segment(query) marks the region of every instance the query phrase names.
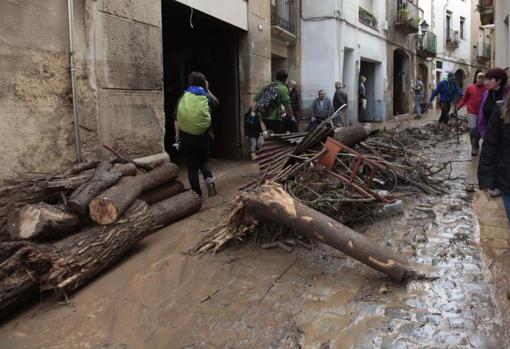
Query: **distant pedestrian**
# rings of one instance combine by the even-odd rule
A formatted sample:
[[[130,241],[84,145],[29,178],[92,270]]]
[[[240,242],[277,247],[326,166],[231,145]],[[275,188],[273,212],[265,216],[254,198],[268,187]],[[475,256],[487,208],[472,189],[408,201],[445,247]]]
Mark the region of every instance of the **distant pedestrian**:
[[[245,132],[245,136],[249,139],[250,145],[250,154],[252,160],[256,160],[256,153],[262,148],[263,144],[263,130],[260,117],[257,113],[253,114],[252,115],[251,110],[245,114],[244,126]]]
[[[478,112],[477,123],[477,128],[481,138],[484,139],[487,124],[496,107],[497,102],[505,99],[509,89],[507,85],[508,79],[506,72],[500,68],[493,68],[486,73],[485,78],[485,85],[487,89],[482,96],[482,101]]]
[[[209,197],[216,195],[216,189],[213,174],[208,163],[209,159],[209,147],[211,140],[210,136],[211,124],[211,112],[214,106],[219,102],[209,90],[209,85],[204,75],[199,72],[192,72],[188,77],[189,86],[178,102],[175,122],[176,138],[176,146],[180,144],[187,162],[188,170],[188,178],[191,188],[200,195],[202,194],[199,179],[199,171],[202,172],[203,177],[207,187]]]
[[[477,117],[482,101],[482,97],[486,90],[484,83],[485,81],[485,75],[482,73],[478,73],[475,79],[475,82],[467,87],[464,96],[460,101],[455,108],[455,112],[467,105],[467,113],[468,126],[470,134],[471,148],[471,152],[472,156],[478,156],[480,136],[477,127]]]
[[[413,88],[415,96],[415,110],[416,118],[419,119],[421,118],[422,114],[421,104],[423,100],[425,92],[424,89],[424,85],[420,76],[419,75],[416,79],[415,83]]]
[[[366,118],[367,102],[367,95],[366,86],[367,78],[362,75],[360,76],[359,85],[359,115],[360,113],[359,118],[361,120],[365,120]]]
[[[283,120],[285,132],[298,132],[299,114],[301,106],[300,97],[299,93],[297,89],[297,84],[295,80],[290,80],[288,86],[290,98],[290,102],[293,113],[294,118],[287,118]]]
[[[449,121],[449,116],[451,109],[452,104],[456,96],[463,96],[462,92],[459,88],[455,81],[455,77],[453,73],[449,72],[446,79],[443,80],[438,83],[430,98],[429,102],[432,103],[435,97],[439,95],[440,97],[441,115],[438,121],[441,128],[447,128]]]
[[[320,123],[330,117],[333,113],[333,106],[330,100],[326,95],[325,90],[320,90],[318,93],[318,98],[316,98],[312,104],[311,118],[310,121],[309,130],[312,130],[317,127]]]
[[[334,112],[335,112],[344,105],[348,105],[348,96],[344,89],[343,83],[341,81],[337,81],[335,84],[335,92],[333,100],[333,106]],[[344,126],[348,126],[349,123],[347,117],[347,107],[345,107],[340,113],[341,124]]]
[[[480,189],[486,192],[490,198],[498,195],[498,191],[502,193],[504,203],[508,220],[510,221],[510,95],[506,97],[506,103],[499,101],[493,108],[493,112],[488,121],[481,152],[478,170],[478,179]]]
[[[284,129],[283,119],[287,118],[291,119],[294,117],[291,105],[291,101],[289,91],[286,85],[288,79],[288,75],[287,71],[282,69],[277,72],[274,81],[262,89],[256,96],[252,104],[252,109],[251,113],[254,115],[258,113],[268,130],[276,134],[283,133]]]

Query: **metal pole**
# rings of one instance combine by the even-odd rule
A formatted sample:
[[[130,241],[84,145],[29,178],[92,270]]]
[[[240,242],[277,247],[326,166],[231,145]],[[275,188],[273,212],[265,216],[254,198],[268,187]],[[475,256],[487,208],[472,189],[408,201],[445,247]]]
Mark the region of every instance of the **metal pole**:
[[[73,0],[68,0],[68,9],[69,31],[69,38],[70,68],[72,89],[73,111],[74,137],[75,135],[75,146],[76,158],[77,162],[83,162],[82,154],[80,134],[80,130],[78,110],[77,102],[76,81],[75,53],[74,46],[74,11]]]

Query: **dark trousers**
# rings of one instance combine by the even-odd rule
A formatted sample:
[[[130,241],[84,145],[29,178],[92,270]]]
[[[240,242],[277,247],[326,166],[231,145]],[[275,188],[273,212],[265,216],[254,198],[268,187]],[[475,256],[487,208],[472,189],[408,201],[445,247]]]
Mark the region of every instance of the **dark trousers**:
[[[268,131],[270,131],[275,134],[280,134],[285,133],[284,128],[284,124],[282,120],[262,119],[264,120],[262,120],[266,127]]]
[[[189,134],[181,131],[180,135],[182,143],[182,150],[187,162],[188,170],[188,178],[191,188],[200,195],[202,194],[200,186],[199,175],[199,171],[202,172],[204,180],[214,177],[213,175],[208,162],[209,158],[209,145],[210,141],[209,134],[207,133],[198,136]]]
[[[472,149],[478,151],[479,149],[479,143],[481,138],[477,128],[475,127],[476,128],[471,128],[469,132]]]
[[[441,115],[439,121],[439,122],[444,124],[448,124],[449,120],[449,115],[451,108],[451,103],[442,102],[440,103],[441,111]]]

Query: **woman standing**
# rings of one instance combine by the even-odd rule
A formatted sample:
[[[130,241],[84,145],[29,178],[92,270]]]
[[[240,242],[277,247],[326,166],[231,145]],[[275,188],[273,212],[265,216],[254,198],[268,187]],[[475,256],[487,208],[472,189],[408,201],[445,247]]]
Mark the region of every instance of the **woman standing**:
[[[510,98],[507,97],[505,105],[501,102],[494,106],[494,113],[489,117],[484,134],[484,141],[482,148],[478,170],[479,187],[491,196],[493,196],[495,189],[501,190],[507,215],[510,222]]]
[[[485,83],[487,90],[482,97],[482,102],[478,113],[477,122],[477,128],[480,135],[484,140],[487,125],[490,117],[493,114],[496,107],[496,103],[503,100],[506,96],[508,88],[507,85],[508,78],[506,72],[500,68],[495,68],[488,71],[485,77],[486,78]]]

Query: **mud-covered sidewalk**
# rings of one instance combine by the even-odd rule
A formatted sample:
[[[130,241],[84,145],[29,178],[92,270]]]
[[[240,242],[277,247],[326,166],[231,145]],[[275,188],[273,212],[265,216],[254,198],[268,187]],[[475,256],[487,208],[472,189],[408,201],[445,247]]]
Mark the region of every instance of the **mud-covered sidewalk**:
[[[384,276],[324,245],[316,245],[311,252],[299,248],[288,254],[280,250],[262,250],[250,245],[227,249],[215,256],[189,257],[180,253],[195,242],[203,231],[221,221],[221,214],[239,187],[256,174],[257,168],[251,163],[232,163],[214,162],[221,194],[206,202],[200,213],[149,236],[131,254],[65,302],[57,304],[51,300],[35,301],[0,327],[0,348],[330,348],[510,348],[508,329],[509,320],[506,276],[509,270],[510,257],[504,254],[508,247],[508,227],[499,200],[487,202],[484,196],[467,191],[475,181],[476,164],[470,161],[467,136],[460,141],[452,140],[422,150],[435,162],[454,160],[452,176],[467,177],[450,183],[450,194],[436,197],[417,193],[404,196],[405,214],[390,218],[380,218],[377,222],[354,227],[360,232],[402,254],[412,261],[433,267],[439,278],[433,281],[413,281],[405,285],[396,285]]]

